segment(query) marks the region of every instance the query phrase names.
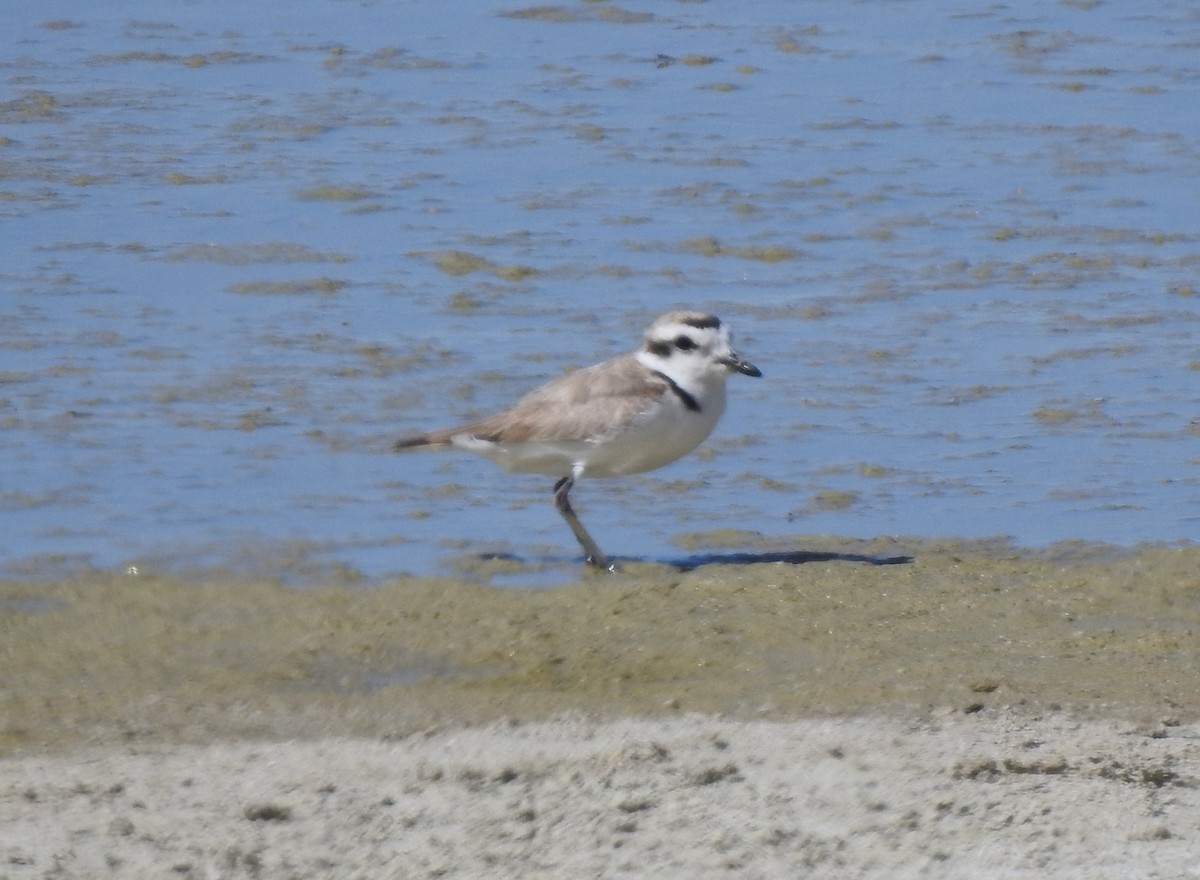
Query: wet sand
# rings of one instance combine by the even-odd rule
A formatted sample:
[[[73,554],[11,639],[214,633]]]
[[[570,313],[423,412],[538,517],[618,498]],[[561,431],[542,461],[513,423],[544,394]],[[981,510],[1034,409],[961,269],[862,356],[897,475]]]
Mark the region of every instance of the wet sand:
[[[1033,554],[990,543],[814,541],[805,548],[834,557],[800,564],[707,565],[687,573],[649,564],[548,589],[499,588],[463,580],[405,579],[382,584],[290,588],[275,583],[88,574],[74,580],[0,585],[0,624],[4,649],[0,877],[176,874],[180,876],[704,876],[737,870],[755,876],[1085,877],[1097,872],[1175,878],[1200,869],[1191,844],[1200,818],[1200,654],[1200,548],[1061,546]],[[910,554],[908,564],[872,565],[870,561]]]
[[[379,584],[290,588],[277,583],[95,574],[57,583],[3,583],[5,725],[0,743],[7,751],[71,747],[98,742],[207,742],[215,738],[389,736],[447,722],[483,723],[502,718],[536,721],[574,710],[611,716],[698,713],[757,718],[900,714],[1008,708],[1149,719],[1195,717],[1200,706],[1200,654],[1195,650],[1200,614],[1200,548],[1114,548],[1062,545],[1037,555],[994,544],[812,541],[804,549],[846,557],[803,564],[708,565],[684,574],[664,565],[632,564],[615,577],[596,574],[553,588],[496,587],[465,580],[413,578]],[[912,555],[908,564],[874,565],[856,559]],[[481,563],[501,572],[512,563]]]

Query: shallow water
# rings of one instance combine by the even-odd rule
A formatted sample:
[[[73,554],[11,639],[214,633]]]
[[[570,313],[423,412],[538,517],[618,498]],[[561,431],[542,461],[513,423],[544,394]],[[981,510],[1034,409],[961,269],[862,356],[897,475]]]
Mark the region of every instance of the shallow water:
[[[674,559],[693,547],[822,547],[817,535],[1010,536],[1021,545],[1073,539],[1119,543],[1193,540],[1200,512],[1197,314],[1200,19],[1190,4],[1034,3],[1021,10],[928,2],[471,6],[300,1],[281,17],[256,4],[161,2],[129,15],[82,3],[0,10],[8,41],[0,115],[0,437],[7,465],[0,493],[0,563],[9,575],[84,567],[188,570],[213,566],[299,578],[441,571],[484,551],[562,566],[577,552],[541,478],[506,475],[471,457],[388,454],[394,436],[492,411],[552,375],[632,348],[649,318],[683,303],[725,316],[763,380],[731,379],[729,413],[702,452],[648,477],[582,484],[575,499],[601,545],[618,556]]]

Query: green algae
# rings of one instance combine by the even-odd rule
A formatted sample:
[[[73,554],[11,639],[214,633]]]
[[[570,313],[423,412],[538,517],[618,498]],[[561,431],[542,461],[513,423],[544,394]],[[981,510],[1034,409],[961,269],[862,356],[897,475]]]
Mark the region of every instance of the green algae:
[[[555,588],[497,588],[469,580],[413,578],[369,586],[345,583],[301,590],[261,581],[93,574],[66,581],[0,583],[0,634],[5,672],[0,688],[0,749],[14,750],[111,740],[185,741],[264,736],[389,735],[443,722],[545,717],[570,711],[619,715],[694,712],[777,717],[1020,707],[1160,718],[1200,715],[1200,657],[1194,649],[1200,616],[1200,548],[1147,547],[1130,553],[1092,545],[1036,555],[982,544],[930,543],[918,546],[908,564],[871,565],[867,556],[814,554],[806,564],[706,565],[684,574],[667,565],[640,564],[616,576],[592,576]]]

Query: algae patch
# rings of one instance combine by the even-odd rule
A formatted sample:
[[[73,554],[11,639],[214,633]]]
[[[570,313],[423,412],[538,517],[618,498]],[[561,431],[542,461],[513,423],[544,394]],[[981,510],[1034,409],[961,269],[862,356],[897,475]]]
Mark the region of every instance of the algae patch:
[[[439,722],[548,717],[568,710],[616,715],[697,712],[776,717],[1023,707],[1162,718],[1200,715],[1200,659],[1193,648],[1200,623],[1200,549],[1147,548],[1128,554],[1090,546],[1041,555],[954,542],[917,545],[908,564],[869,565],[851,555],[813,554],[805,564],[703,565],[685,574],[666,566],[641,566],[614,578],[595,578],[553,589],[494,588],[458,579],[405,579],[377,585],[291,589],[271,582],[92,575],[62,582],[0,582],[0,643],[4,645],[5,675],[0,683],[0,748],[16,749],[101,740],[202,741],[220,738],[341,735],[387,736]]]

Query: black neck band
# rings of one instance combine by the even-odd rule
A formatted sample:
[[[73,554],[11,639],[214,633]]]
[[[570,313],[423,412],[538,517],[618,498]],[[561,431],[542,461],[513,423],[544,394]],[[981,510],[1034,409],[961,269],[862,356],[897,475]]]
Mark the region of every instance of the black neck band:
[[[677,395],[687,409],[694,412],[699,412],[701,409],[700,405],[694,396],[682,388],[672,379],[664,373],[657,371],[652,371],[659,377],[666,381],[671,390]]]

